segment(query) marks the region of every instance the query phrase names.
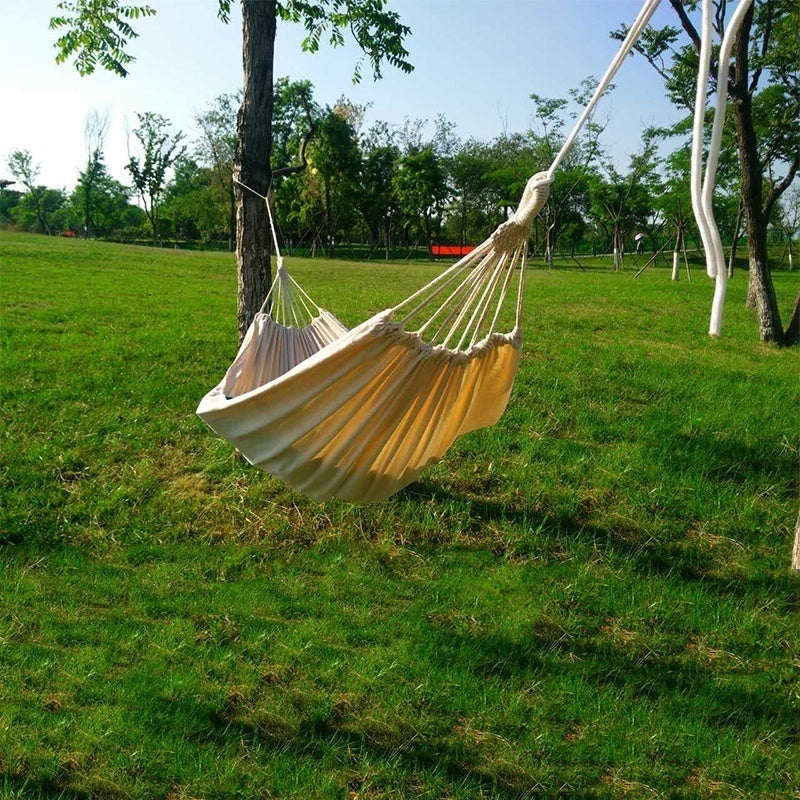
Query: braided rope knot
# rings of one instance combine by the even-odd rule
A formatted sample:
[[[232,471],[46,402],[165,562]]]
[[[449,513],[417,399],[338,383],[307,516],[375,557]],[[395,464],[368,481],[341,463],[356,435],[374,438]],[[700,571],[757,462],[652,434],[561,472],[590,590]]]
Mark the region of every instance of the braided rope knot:
[[[490,237],[495,250],[505,250],[515,248],[521,245],[529,238],[534,219],[547,201],[553,178],[546,172],[539,172],[532,176],[528,181],[517,209],[510,219],[500,225]]]

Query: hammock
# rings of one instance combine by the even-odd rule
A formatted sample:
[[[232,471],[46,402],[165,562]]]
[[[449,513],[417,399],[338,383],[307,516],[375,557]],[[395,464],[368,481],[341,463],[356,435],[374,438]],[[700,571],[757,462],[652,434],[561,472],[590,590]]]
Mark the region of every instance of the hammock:
[[[266,197],[278,263],[275,279],[263,307],[253,320],[234,361],[219,384],[203,398],[196,412],[215,431],[233,444],[247,460],[317,501],[336,497],[353,502],[382,501],[416,479],[425,467],[442,456],[458,436],[496,423],[506,408],[520,359],[523,297],[528,241],[534,219],[547,200],[554,173],[661,0],[647,0],[578,122],[548,170],[529,179],[517,211],[484,242],[413,295],[349,330],[329,312],[319,307],[285,270]],[[697,211],[709,260],[708,272],[717,279],[714,308],[721,307],[725,282],[724,260],[715,261],[714,233],[719,240],[710,206],[716,163],[710,152],[706,178],[709,202],[705,204],[705,186],[698,194]],[[698,99],[702,95],[699,130],[701,136],[708,67],[698,80]],[[710,0],[704,0],[704,47],[710,48]],[[702,138],[698,144],[696,123],[694,146],[700,153],[697,175],[692,173],[693,197],[700,180]],[[513,305],[513,327],[506,333],[497,330],[509,314],[508,305]],[[724,88],[721,114],[715,114],[712,144],[724,117]],[[722,317],[712,310],[712,334]],[[741,0],[736,16],[746,7],[752,0]]]

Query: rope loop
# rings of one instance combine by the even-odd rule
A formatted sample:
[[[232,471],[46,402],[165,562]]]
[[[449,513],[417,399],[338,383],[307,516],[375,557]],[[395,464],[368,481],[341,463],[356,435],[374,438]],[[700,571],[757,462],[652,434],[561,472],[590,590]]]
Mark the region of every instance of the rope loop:
[[[554,178],[546,172],[539,172],[530,178],[527,183],[518,207],[510,219],[500,225],[491,236],[490,240],[495,250],[502,250],[513,249],[527,242],[530,235],[534,219],[547,201]]]

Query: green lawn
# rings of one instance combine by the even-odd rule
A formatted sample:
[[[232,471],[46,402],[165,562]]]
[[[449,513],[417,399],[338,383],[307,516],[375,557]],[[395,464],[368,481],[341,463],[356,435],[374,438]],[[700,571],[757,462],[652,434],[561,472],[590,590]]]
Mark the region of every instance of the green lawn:
[[[800,793],[800,584],[788,571],[797,494],[800,353],[758,344],[754,319],[742,306],[747,277],[740,272],[731,284],[723,339],[706,336],[712,284],[700,271],[674,285],[663,268],[644,272],[529,270],[524,355],[509,409],[497,427],[466,436],[422,480],[385,503],[364,507],[308,501],[245,463],[193,415],[199,398],[218,381],[235,351],[235,270],[231,256],[2,234],[2,499],[0,545],[0,798],[376,799],[381,798],[791,798]],[[350,324],[397,301],[442,266],[299,261],[288,265],[313,297]],[[775,281],[785,316],[800,285],[800,274],[778,273]]]

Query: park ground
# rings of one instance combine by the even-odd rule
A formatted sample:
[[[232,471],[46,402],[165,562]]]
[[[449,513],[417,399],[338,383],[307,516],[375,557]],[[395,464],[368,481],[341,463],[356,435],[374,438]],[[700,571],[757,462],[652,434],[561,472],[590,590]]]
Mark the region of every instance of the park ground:
[[[800,790],[799,581],[788,570],[796,513],[800,352],[761,344],[745,300],[746,273],[731,281],[723,338],[706,336],[712,286],[699,267],[673,284],[664,268],[648,270],[635,280],[632,271],[528,270],[524,357],[508,411],[496,427],[466,436],[418,482],[383,504],[313,503],[248,465],[193,415],[199,398],[218,381],[235,351],[235,269],[228,254],[172,251],[6,233],[2,234],[2,496],[0,550],[0,797],[75,800],[273,798],[369,800],[396,798],[793,798]],[[430,264],[297,261],[288,266],[313,297],[350,324],[397,301],[442,268]],[[784,317],[800,287],[800,273],[775,273]]]

